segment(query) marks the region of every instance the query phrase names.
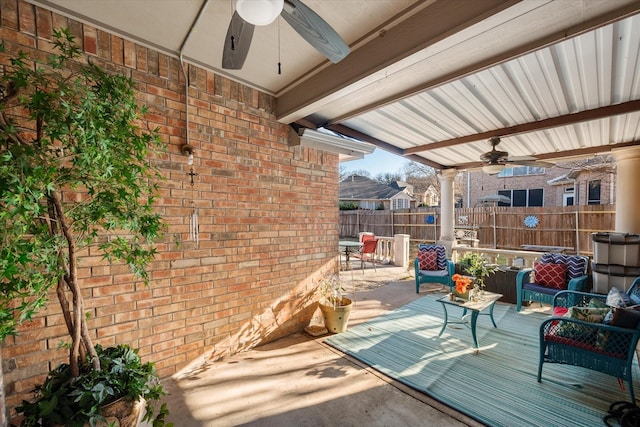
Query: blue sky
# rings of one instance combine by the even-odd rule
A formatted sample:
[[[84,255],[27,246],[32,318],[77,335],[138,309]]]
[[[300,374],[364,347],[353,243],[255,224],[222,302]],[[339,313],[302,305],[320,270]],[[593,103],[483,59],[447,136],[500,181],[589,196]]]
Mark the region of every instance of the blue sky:
[[[409,161],[400,156],[390,153],[377,147],[373,153],[364,157],[364,159],[345,162],[340,164],[348,171],[365,170],[370,172],[372,178],[377,176],[379,174],[399,172],[403,167]]]

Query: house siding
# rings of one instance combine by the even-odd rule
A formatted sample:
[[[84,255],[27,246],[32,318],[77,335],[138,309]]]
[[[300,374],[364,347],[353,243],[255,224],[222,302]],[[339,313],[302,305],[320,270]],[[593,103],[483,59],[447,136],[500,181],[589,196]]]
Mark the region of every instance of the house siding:
[[[79,273],[86,298],[86,311],[90,316],[90,333],[100,345],[128,344],[139,349],[143,359],[153,361],[161,377],[170,376],[197,360],[214,360],[304,329],[316,308],[315,279],[335,264],[338,236],[338,155],[287,144],[288,127],[275,121],[273,97],[201,68],[187,64],[189,87],[189,143],[195,148],[194,185],[190,186],[186,158],[179,150],[186,141],[185,81],[179,60],[95,28],[68,19],[22,1],[4,0],[1,4],[1,33],[9,54],[22,50],[33,58],[51,52],[52,29],[69,26],[87,59],[113,72],[130,76],[136,84],[138,101],[149,108],[145,123],[158,129],[169,150],[154,158],[166,180],[160,183],[160,195],[156,208],[169,225],[150,270],[151,287],[136,280],[125,265],[107,265],[93,248],[84,252]],[[14,408],[23,399],[31,399],[34,385],[42,381],[48,371],[67,359],[67,351],[58,344],[69,339],[54,292],[47,307],[1,345],[7,408],[15,415]],[[199,244],[189,240],[189,218],[195,206],[199,216]],[[7,64],[7,56],[1,55],[0,64]]]

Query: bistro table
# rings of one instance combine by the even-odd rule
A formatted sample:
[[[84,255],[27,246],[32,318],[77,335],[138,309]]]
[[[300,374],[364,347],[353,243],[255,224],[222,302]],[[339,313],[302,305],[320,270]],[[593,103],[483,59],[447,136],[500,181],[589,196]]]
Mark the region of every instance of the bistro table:
[[[346,269],[350,269],[350,254],[355,252],[359,252],[360,248],[363,246],[363,242],[351,241],[341,240],[338,242],[340,249],[344,252],[345,256]]]
[[[451,301],[450,294],[436,300],[441,303],[444,311],[444,323],[438,336],[441,336],[448,324],[462,324],[466,325],[468,323],[467,316],[468,318],[467,310],[471,311],[470,315],[471,319],[470,325],[474,347],[474,354],[477,355],[479,351],[476,332],[477,319],[480,314],[489,316],[494,327],[497,327],[493,317],[493,312],[496,301],[502,297],[502,294],[489,292],[485,292],[483,296],[477,301],[467,301],[457,298]],[[447,305],[460,307],[464,310],[460,321],[449,321],[447,309]],[[487,308],[489,309],[489,313],[480,313]]]

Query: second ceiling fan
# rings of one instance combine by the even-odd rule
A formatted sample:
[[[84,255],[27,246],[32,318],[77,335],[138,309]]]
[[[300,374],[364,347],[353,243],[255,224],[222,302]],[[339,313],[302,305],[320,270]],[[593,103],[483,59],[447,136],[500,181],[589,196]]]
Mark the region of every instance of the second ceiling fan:
[[[334,63],[339,62],[350,53],[350,49],[338,33],[323,19],[311,9],[299,0],[237,0],[235,10],[228,28],[224,45],[222,63],[222,69],[242,69],[250,47],[255,25],[267,25],[280,15],[301,36],[312,46]]]

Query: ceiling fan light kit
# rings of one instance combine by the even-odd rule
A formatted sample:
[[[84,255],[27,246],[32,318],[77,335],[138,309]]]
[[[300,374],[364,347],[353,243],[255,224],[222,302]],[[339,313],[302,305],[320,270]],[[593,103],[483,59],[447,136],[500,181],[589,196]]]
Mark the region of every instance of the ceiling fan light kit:
[[[236,9],[241,18],[248,23],[258,26],[270,25],[280,14],[282,12],[284,5],[284,0],[236,0]]]
[[[488,174],[491,175],[499,174],[505,168],[505,164],[490,164],[483,166],[483,171]]]

